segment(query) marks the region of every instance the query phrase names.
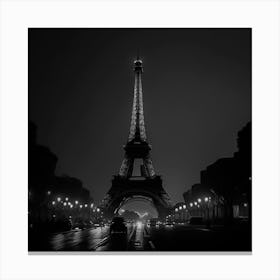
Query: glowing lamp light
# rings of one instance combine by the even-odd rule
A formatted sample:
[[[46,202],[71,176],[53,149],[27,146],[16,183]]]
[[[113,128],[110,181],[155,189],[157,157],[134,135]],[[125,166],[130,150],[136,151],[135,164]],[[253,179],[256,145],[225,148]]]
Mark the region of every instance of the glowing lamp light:
[[[178,208],[176,208],[175,210],[177,213],[178,209]]]
[[[55,201],[52,201],[52,205],[55,205]]]
[[[60,202],[61,200],[60,196],[59,198],[58,196],[57,201]]]
[[[84,205],[87,209],[88,205],[87,204]]]
[[[189,207],[193,207],[193,203],[188,204],[191,206]]]
[[[68,204],[65,202],[62,204],[65,206]]]
[[[68,201],[68,197],[66,197],[65,200]]]
[[[198,202],[201,203],[201,198],[198,198]]]
[[[194,202],[194,205],[197,205],[197,202]]]
[[[91,203],[90,207],[93,208],[93,203]]]
[[[142,227],[142,223],[143,222],[139,221],[136,223],[137,227]]]
[[[79,203],[76,199],[75,204],[77,205]]]
[[[249,205],[246,203],[244,203],[244,207],[247,207]]]
[[[97,212],[100,212],[100,210],[101,209],[97,208]]]
[[[208,197],[206,197],[204,198],[205,202],[208,202]]]
[[[80,208],[84,207],[82,206],[84,205],[80,205]]]
[[[186,205],[184,203],[183,208],[184,209],[186,209]]]
[[[51,193],[51,191],[47,191],[47,194],[50,195]]]

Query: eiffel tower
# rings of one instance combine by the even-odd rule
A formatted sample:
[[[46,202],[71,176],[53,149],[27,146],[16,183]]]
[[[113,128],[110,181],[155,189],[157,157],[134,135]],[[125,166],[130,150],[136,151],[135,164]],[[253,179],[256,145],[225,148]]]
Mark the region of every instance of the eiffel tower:
[[[162,187],[162,180],[160,176],[156,175],[155,170],[153,166],[150,152],[151,148],[147,140],[144,119],[143,101],[142,80],[143,69],[142,62],[138,56],[134,63],[134,73],[135,77],[133,105],[129,133],[127,142],[124,148],[125,154],[118,175],[114,176],[112,182],[112,186],[103,200],[100,206],[103,210],[105,216],[110,217],[117,214],[119,209],[129,200],[145,200],[154,205],[158,212],[159,218],[165,217],[172,206],[168,195]],[[134,170],[138,167],[139,170]]]

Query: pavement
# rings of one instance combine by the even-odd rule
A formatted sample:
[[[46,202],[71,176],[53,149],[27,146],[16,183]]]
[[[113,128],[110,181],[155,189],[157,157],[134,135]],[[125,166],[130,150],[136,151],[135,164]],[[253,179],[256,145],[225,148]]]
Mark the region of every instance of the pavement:
[[[129,224],[127,227],[127,235],[122,234],[115,236],[109,236],[109,226],[99,227],[95,227],[88,229],[76,229],[64,232],[49,235],[39,234],[29,236],[29,251],[176,251],[216,251],[233,251],[237,252],[246,251],[251,251],[251,231],[248,225],[240,225],[232,227],[214,226],[210,227],[185,225],[165,226],[165,225],[149,227],[141,223]]]

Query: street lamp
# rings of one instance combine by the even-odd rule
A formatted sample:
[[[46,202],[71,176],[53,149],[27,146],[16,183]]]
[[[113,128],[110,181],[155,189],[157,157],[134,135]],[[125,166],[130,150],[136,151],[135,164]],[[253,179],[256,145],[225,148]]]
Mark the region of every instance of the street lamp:
[[[84,205],[87,209],[88,205],[87,204]]]
[[[197,205],[197,202],[195,200],[194,205]]]
[[[65,200],[68,201],[68,197],[66,197]]]
[[[80,205],[80,208],[84,207],[82,206],[84,205]]]
[[[198,198],[198,202],[201,203],[201,198]]]
[[[100,212],[100,209],[98,207],[96,211],[99,212]]]
[[[182,206],[179,206],[179,210],[182,210]]]
[[[76,205],[80,203],[76,200],[75,203]]]
[[[191,208],[192,206],[193,208],[193,203],[192,202],[189,204]]]
[[[184,203],[183,208],[184,209],[186,209],[186,205]]]
[[[204,200],[206,202],[208,202],[208,197],[205,197]]]

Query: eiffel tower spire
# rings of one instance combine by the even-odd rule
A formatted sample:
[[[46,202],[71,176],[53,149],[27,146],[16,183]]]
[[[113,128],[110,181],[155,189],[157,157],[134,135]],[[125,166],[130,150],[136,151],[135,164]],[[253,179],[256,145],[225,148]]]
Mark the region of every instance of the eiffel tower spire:
[[[129,131],[128,142],[135,140],[138,141],[146,141],[147,139],[145,128],[144,118],[143,103],[142,79],[142,75],[143,71],[142,62],[139,57],[139,53],[138,52],[137,57],[137,58],[134,62],[135,81],[134,86],[134,95],[132,111],[130,129]]]
[[[126,152],[125,157],[122,163],[119,174],[121,177],[125,177],[127,178],[132,176],[134,164],[134,159],[142,159],[143,163],[140,168],[141,168],[141,176],[148,178],[155,177],[155,172],[152,163],[150,152],[151,148],[147,141],[144,118],[143,101],[142,80],[142,76],[143,70],[142,61],[139,57],[139,52],[137,58],[134,62],[134,71],[135,75],[134,82],[134,94],[132,110],[130,126],[128,139],[127,143],[124,148]]]

